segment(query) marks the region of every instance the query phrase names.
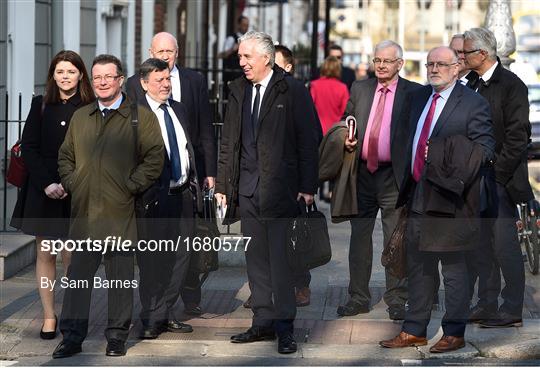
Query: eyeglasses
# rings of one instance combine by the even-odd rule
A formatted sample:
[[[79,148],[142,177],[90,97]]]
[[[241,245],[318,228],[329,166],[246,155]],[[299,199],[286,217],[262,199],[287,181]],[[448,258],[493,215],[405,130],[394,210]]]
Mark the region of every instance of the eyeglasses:
[[[376,58],[372,60],[373,64],[378,65],[376,64],[386,65],[384,64],[388,65],[392,64],[399,60],[401,60],[401,58],[397,58],[392,60],[388,59],[382,59]]]
[[[101,83],[102,80],[104,80],[108,83],[111,83],[117,79],[121,77],[122,76],[116,75],[117,76],[109,75],[102,76],[100,75],[96,75],[98,76],[93,76],[92,79],[93,83],[98,84],[96,83]]]
[[[460,50],[455,49],[453,50],[457,53],[455,54],[464,54],[464,50]]]
[[[175,54],[177,50],[173,50],[164,49],[162,50],[153,51],[154,54],[160,57],[165,56],[163,55],[171,56]]]
[[[425,64],[426,68],[431,69],[436,68],[434,67],[441,68],[448,68],[453,65],[458,64],[456,63],[452,63],[434,62],[429,62]]]
[[[463,50],[463,54],[466,55],[471,54],[482,50],[480,49],[477,49],[468,51]]]

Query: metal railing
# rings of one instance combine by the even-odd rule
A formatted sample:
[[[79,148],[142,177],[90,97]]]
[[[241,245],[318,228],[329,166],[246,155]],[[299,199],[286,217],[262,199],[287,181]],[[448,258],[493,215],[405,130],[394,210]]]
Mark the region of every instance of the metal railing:
[[[10,184],[7,181],[6,173],[9,162],[10,144],[9,138],[12,134],[13,129],[17,129],[17,137],[20,138],[22,133],[22,124],[25,120],[22,120],[22,94],[18,93],[18,119],[12,120],[9,119],[9,104],[10,100],[7,91],[5,97],[5,110],[4,119],[0,121],[0,127],[4,135],[0,137],[1,145],[4,150],[1,164],[2,172],[2,186],[1,190],[2,206],[2,226],[1,231],[15,231],[15,229],[8,229],[8,215],[14,208],[8,208],[8,196],[11,195],[10,199],[14,204],[18,190]]]

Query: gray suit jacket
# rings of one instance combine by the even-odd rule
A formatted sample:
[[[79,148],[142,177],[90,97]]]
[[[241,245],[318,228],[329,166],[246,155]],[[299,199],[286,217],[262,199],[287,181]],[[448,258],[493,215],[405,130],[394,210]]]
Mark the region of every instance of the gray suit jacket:
[[[407,115],[408,101],[408,94],[422,86],[419,84],[399,77],[392,111],[391,128],[391,156],[394,175],[398,189],[403,180],[404,167],[406,158],[405,151],[410,129],[408,124],[408,120],[403,118]],[[364,137],[378,81],[375,77],[367,80],[354,82],[344,116],[353,115],[357,120],[358,144],[358,148],[357,152],[361,152]]]

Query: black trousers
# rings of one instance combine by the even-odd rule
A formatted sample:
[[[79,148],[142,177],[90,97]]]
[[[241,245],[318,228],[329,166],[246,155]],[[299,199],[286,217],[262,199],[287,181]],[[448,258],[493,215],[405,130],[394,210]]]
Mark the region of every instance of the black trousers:
[[[179,246],[175,249],[170,249],[158,251],[152,251],[138,252],[137,256],[140,272],[140,279],[141,283],[139,291],[141,303],[141,312],[140,316],[144,326],[153,326],[161,324],[174,317],[174,306],[178,299],[185,280],[189,264],[191,244],[187,245],[184,239],[193,238],[194,230],[193,198],[190,191],[187,189],[180,193],[168,196],[166,201],[162,201],[163,207],[159,210],[160,218],[155,220],[155,240],[172,240],[175,244],[180,236]]]
[[[383,229],[383,240],[386,245],[397,223],[399,212],[395,207],[399,191],[394,176],[391,165],[381,167],[371,175],[367,169],[366,162],[359,162],[357,181],[358,206],[359,212],[357,217],[351,220],[351,233],[349,253],[349,266],[350,278],[348,291],[352,301],[365,305],[369,305],[371,301],[369,286],[372,271],[373,249],[372,235],[378,211],[381,210],[381,217]],[[386,289],[383,299],[388,306],[403,308],[407,300],[407,280],[398,278],[385,271]]]
[[[94,277],[103,257],[107,280],[122,281],[123,287],[108,287],[108,316],[105,334],[107,340],[115,339],[123,341],[127,340],[132,315],[133,301],[134,262],[133,253],[131,248],[129,251],[107,253],[103,256],[98,252],[72,252],[71,264],[68,269],[67,278],[77,286],[66,288],[63,303],[59,326],[63,336],[64,340],[79,344],[83,342],[87,335],[92,290],[94,285]],[[103,282],[95,286],[104,287]]]
[[[479,304],[490,310],[497,310],[499,291],[504,302],[498,309],[521,319],[524,299],[525,277],[524,264],[516,229],[517,209],[504,186],[497,182],[498,206],[498,216],[489,234],[494,234],[487,237],[486,241],[482,242],[482,247],[478,250],[475,264],[478,269],[479,283]],[[505,285],[501,292],[501,281],[500,277],[501,271],[505,281]]]
[[[468,278],[467,266],[465,258],[466,252],[423,252],[418,249],[419,230],[418,215],[411,214],[408,223],[406,240],[407,246],[407,266],[409,297],[409,305],[402,328],[407,333],[417,336],[425,337],[427,333],[427,327],[430,321],[433,302],[433,292],[439,273],[439,261],[442,265],[442,273],[445,290],[445,301],[446,311],[441,323],[444,335],[460,337],[464,336],[470,301],[468,287],[469,283]]]
[[[257,327],[272,328],[279,335],[293,332],[294,327],[293,323],[296,315],[296,305],[293,272],[288,264],[285,245],[286,231],[289,222],[287,218],[264,219],[259,216],[258,189],[252,197],[239,196],[239,203],[243,237],[252,237],[246,252],[246,259],[248,278],[251,290],[252,304],[252,310],[254,314],[252,325]]]

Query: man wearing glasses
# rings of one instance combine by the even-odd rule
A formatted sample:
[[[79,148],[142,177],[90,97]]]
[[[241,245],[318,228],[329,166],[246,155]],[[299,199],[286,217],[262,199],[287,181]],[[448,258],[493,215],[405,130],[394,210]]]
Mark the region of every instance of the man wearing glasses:
[[[168,65],[170,73],[171,94],[170,99],[182,103],[186,109],[189,127],[188,134],[194,150],[198,181],[205,188],[209,189],[214,187],[215,179],[217,172],[217,148],[212,121],[211,109],[209,104],[208,89],[205,78],[199,73],[188,68],[182,67],[176,64],[178,56],[178,44],[176,39],[172,34],[165,32],[160,32],[153,37],[149,51],[150,57],[165,61]],[[202,315],[200,306],[201,298],[201,284],[199,278],[199,274],[188,270],[184,280],[177,277],[170,281],[176,289],[181,289],[180,295],[184,303],[184,313],[192,315]],[[134,101],[140,102],[146,99],[145,92],[141,86],[139,74],[136,74],[128,78],[126,90],[129,97]],[[172,318],[169,328],[182,332],[190,331],[192,328]],[[181,288],[176,287],[181,284]]]
[[[160,176],[164,158],[160,127],[156,117],[152,112],[142,108],[138,109],[138,147],[135,146],[131,113],[131,101],[120,92],[124,77],[120,60],[111,55],[99,55],[93,60],[92,73],[93,88],[98,102],[85,106],[74,113],[65,139],[59,151],[59,172],[63,186],[71,197],[71,212],[70,239],[92,241],[81,249],[73,252],[71,265],[67,274],[70,286],[66,287],[59,327],[64,337],[53,353],[53,358],[65,358],[80,352],[82,344],[87,334],[92,288],[108,288],[108,313],[105,334],[107,339],[106,356],[121,356],[126,354],[126,342],[130,328],[133,302],[133,289],[139,285],[134,278],[134,256],[133,247],[137,239],[137,233],[134,202],[135,196],[145,190]],[[95,276],[103,255],[107,282]],[[97,246],[106,244],[108,238],[108,246],[104,249]],[[110,241],[114,238],[118,241],[115,245]]]
[[[378,211],[381,210],[384,240],[385,245],[396,225],[399,214],[395,207],[400,185],[405,171],[406,143],[410,130],[407,121],[402,120],[407,104],[407,93],[421,86],[398,76],[403,64],[403,50],[397,43],[387,40],[376,45],[373,61],[377,78],[354,82],[344,116],[353,115],[357,120],[358,137],[353,140],[345,140],[345,148],[350,151],[357,150],[359,157],[357,177],[357,186],[358,216],[351,220],[351,234],[349,256],[350,281],[349,286],[349,299],[346,304],[338,307],[337,314],[341,316],[350,316],[369,312],[371,300],[369,285],[371,274],[373,253],[372,234]],[[388,306],[389,318],[396,320],[403,319],[407,297],[406,279],[399,279],[387,272],[384,300]]]
[[[498,216],[492,229],[494,238],[483,244],[474,260],[479,276],[479,303],[471,310],[470,321],[479,322],[482,327],[518,327],[522,325],[522,313],[525,282],[524,265],[515,226],[517,218],[516,203],[526,202],[534,198],[528,178],[527,147],[531,133],[529,117],[528,91],[526,85],[513,73],[503,67],[496,53],[497,42],[492,32],[483,28],[474,28],[464,33],[464,46],[465,62],[468,67],[478,73],[480,77],[476,90],[489,101],[495,132],[496,143],[494,168],[498,201]],[[505,285],[501,292],[500,271],[504,277]],[[502,305],[498,305],[499,291],[503,300]]]
[[[467,251],[477,246],[477,222],[480,210],[478,169],[492,158],[495,145],[494,134],[487,101],[457,81],[459,71],[457,54],[450,47],[442,46],[433,49],[428,53],[426,66],[429,84],[412,93],[409,119],[413,131],[407,145],[407,173],[399,194],[397,206],[406,205],[408,209],[407,228],[404,242],[407,248],[407,271],[409,290],[409,307],[400,333],[392,339],[381,341],[380,345],[387,348],[400,348],[427,345],[426,337],[433,301],[433,289],[439,274],[439,261],[442,265],[446,312],[441,322],[443,337],[429,349],[431,353],[445,353],[465,347],[464,335],[469,304],[468,279],[466,260]],[[430,168],[429,180],[447,178],[439,169],[447,164],[453,169],[453,175],[459,177],[463,192],[454,191],[455,187],[430,187],[426,168]],[[449,148],[446,138],[467,137],[475,154],[463,154],[466,145],[462,140],[457,150]],[[438,160],[429,156],[431,161],[440,162],[439,166],[428,166],[425,161],[434,149],[443,158]],[[428,209],[433,209],[437,215],[447,217],[437,217]],[[439,149],[433,142],[438,139]],[[478,187],[468,187],[476,182]],[[467,208],[465,214],[460,208]],[[474,160],[475,166],[468,163]]]
[[[449,47],[453,49],[457,53],[458,57],[458,63],[459,69],[458,80],[461,84],[466,85],[470,87],[475,86],[478,80],[478,74],[470,69],[465,65],[465,55],[463,52],[464,38],[464,34],[455,34],[452,38]]]

